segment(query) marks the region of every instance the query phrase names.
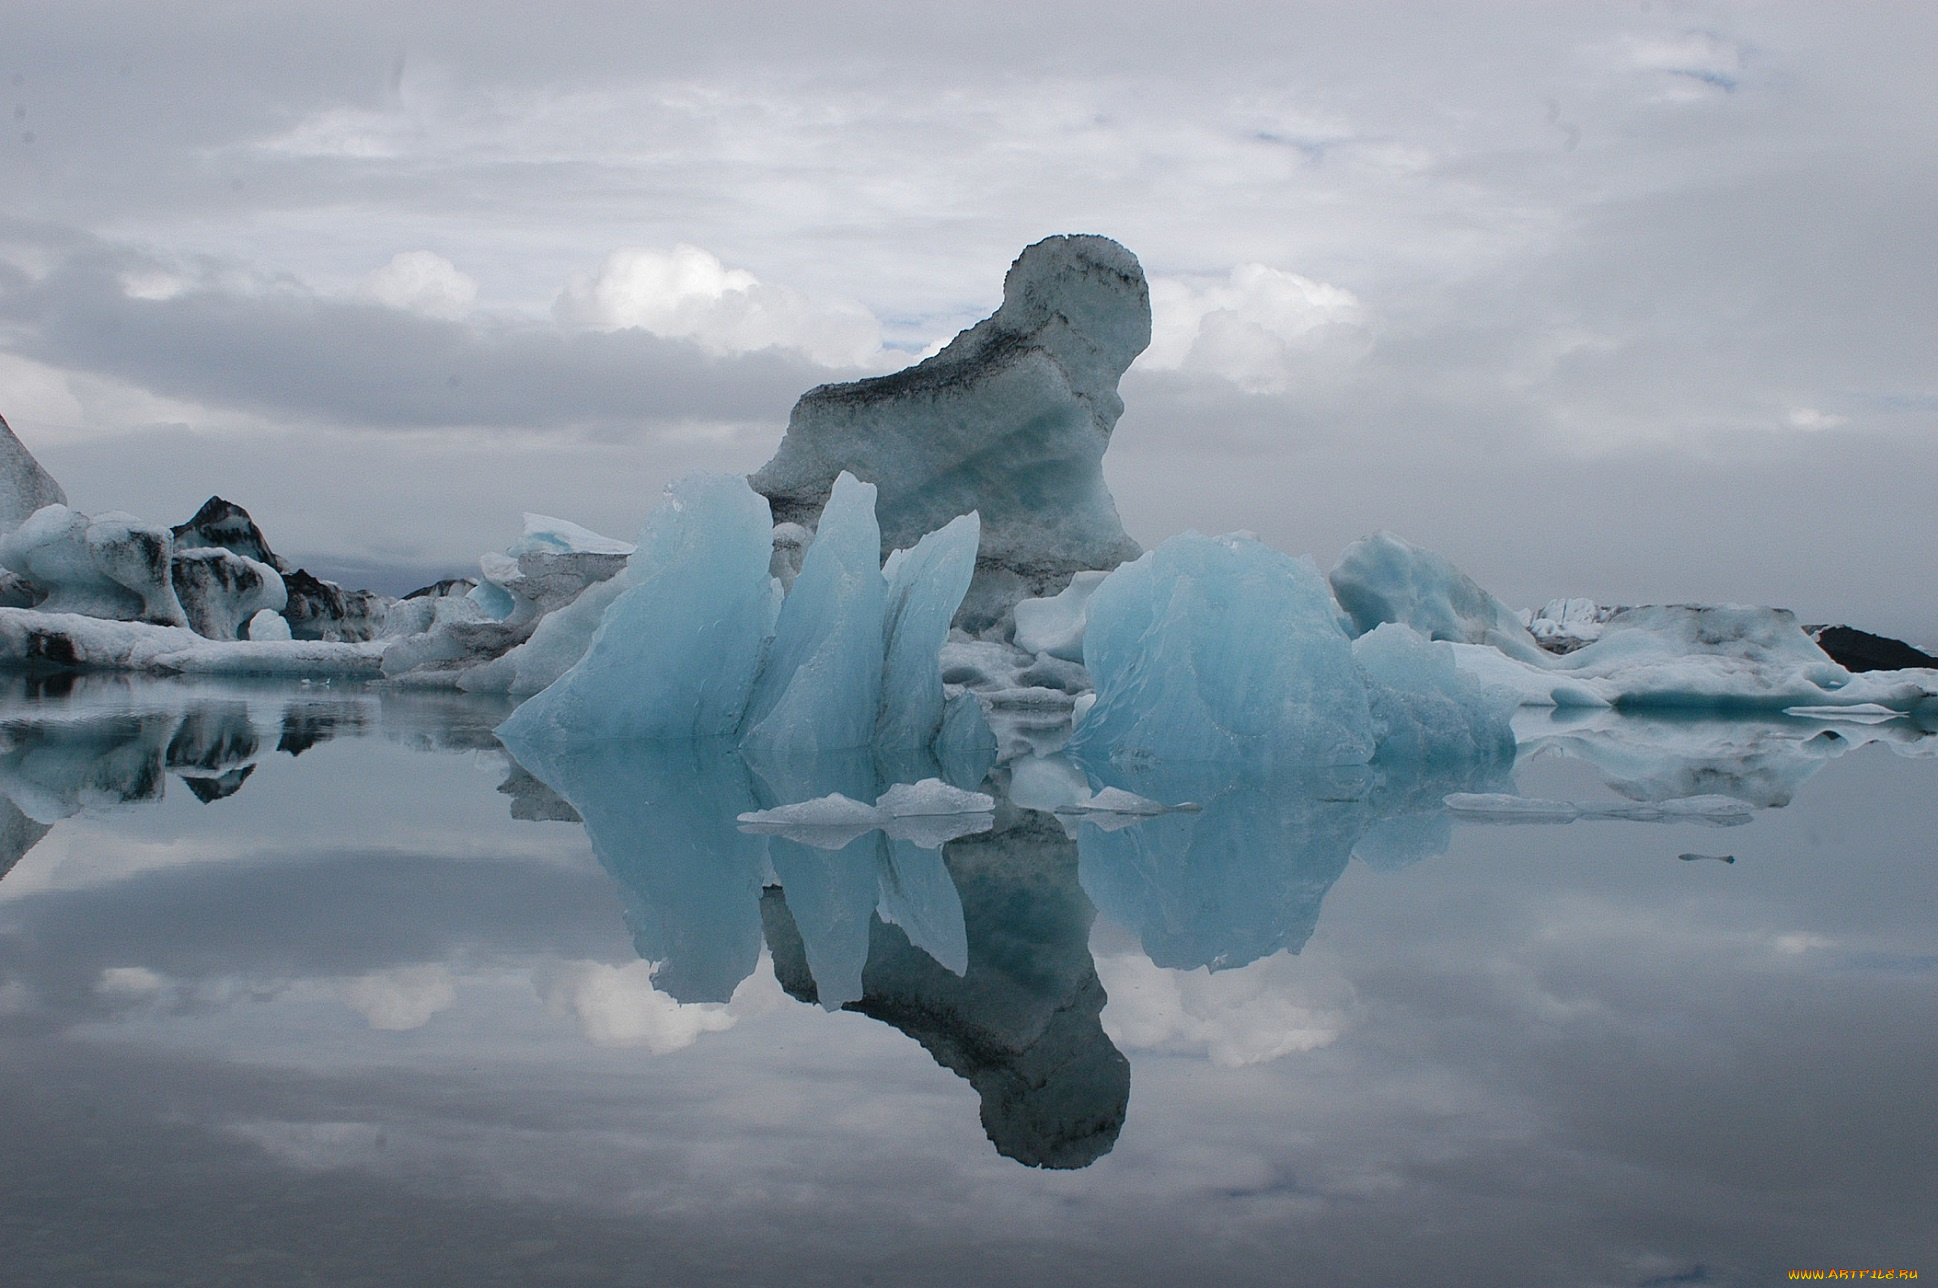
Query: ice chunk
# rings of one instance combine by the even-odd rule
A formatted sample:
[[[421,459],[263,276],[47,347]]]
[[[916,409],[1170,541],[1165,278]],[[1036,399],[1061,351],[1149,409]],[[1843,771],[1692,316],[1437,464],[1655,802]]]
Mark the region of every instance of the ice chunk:
[[[648,517],[628,575],[630,583],[608,607],[585,656],[553,684],[517,709],[500,730],[508,740],[679,739],[733,735],[740,723],[775,622],[777,588],[769,574],[772,526],[765,503],[741,478],[702,473],[685,476],[669,487],[666,501]],[[867,625],[878,661],[879,612]],[[880,578],[871,561],[868,569],[879,594]],[[869,703],[866,720],[872,725],[875,704]]]
[[[1033,654],[1044,654],[1074,662],[1081,662],[1088,601],[1092,593],[1108,574],[1099,570],[1074,573],[1068,586],[1053,597],[1021,600],[1015,606],[1015,630],[1013,638],[1018,647]]]
[[[1788,610],[1731,605],[1655,606],[1626,609],[1609,619],[1599,640],[1554,662],[1555,669],[1584,681],[1601,683],[1621,708],[1780,709],[1796,706],[1854,706],[1873,703],[1904,711],[1938,690],[1938,675],[1928,671],[1880,671],[1854,676],[1823,653]]]
[[[945,698],[938,655],[948,638],[949,624],[973,576],[980,529],[978,517],[971,512],[924,536],[911,550],[895,550],[880,570],[887,583],[884,617],[881,706],[875,734],[876,746],[926,748],[933,744],[942,727]]]
[[[1125,533],[1102,475],[1101,460],[1123,406],[1117,380],[1150,339],[1150,299],[1141,266],[1123,246],[1099,236],[1051,237],[1026,249],[1009,270],[1000,309],[923,363],[885,377],[812,389],[796,403],[781,449],[752,479],[780,521],[813,524],[838,473],[849,470],[880,487],[881,553],[906,546],[960,514],[979,510],[982,527],[977,575],[957,619],[974,630],[996,622],[1017,599],[1056,591],[1078,570],[1112,568],[1139,550]]]
[[[1090,596],[1084,662],[1096,684],[1096,701],[1070,741],[1073,751],[1089,760],[1224,762],[1285,766],[1365,763],[1375,750],[1366,689],[1324,582],[1309,560],[1291,558],[1247,537],[1185,533],[1111,574]]]
[[[1386,622],[1353,642],[1352,653],[1366,680],[1379,761],[1423,763],[1476,760],[1511,760],[1516,742],[1511,721],[1520,700],[1512,690],[1492,688],[1458,671],[1450,646],[1428,642],[1407,626]]]
[[[288,599],[284,612],[295,639],[352,642],[376,639],[385,629],[386,621],[393,599],[369,590],[352,590],[299,569],[282,577]]]
[[[615,577],[588,587],[570,603],[539,618],[529,637],[496,659],[466,671],[458,679],[458,688],[476,692],[506,692],[517,695],[535,694],[553,683],[586,654],[605,611],[630,583],[623,577]]]
[[[987,794],[956,788],[938,779],[930,778],[914,783],[898,783],[891,786],[877,799],[876,808],[889,818],[931,817],[990,812],[995,808],[995,799]]]
[[[524,516],[523,535],[508,549],[507,554],[515,560],[529,554],[589,554],[628,557],[636,550],[634,545],[598,534],[577,524],[559,518],[526,512]]]
[[[801,524],[786,522],[775,525],[773,532],[773,553],[769,571],[781,584],[784,591],[790,589],[800,570],[807,548],[812,544],[813,534]]]
[[[194,549],[219,548],[269,566],[280,574],[291,571],[290,566],[270,549],[265,536],[244,508],[219,496],[211,496],[188,522],[171,528],[175,552]]]
[[[65,505],[67,499],[60,485],[51,477],[9,427],[4,418],[0,416],[0,534],[12,531],[38,510],[51,505]]]
[[[882,823],[882,814],[874,805],[852,799],[835,791],[816,799],[738,814],[737,819],[744,829],[775,830],[786,828],[853,828],[858,832],[877,828]]]
[[[382,644],[296,641],[211,640],[182,627],[119,621],[29,609],[0,608],[0,663],[173,674],[377,677],[381,672]]]
[[[251,641],[262,642],[291,641],[293,637],[286,619],[276,609],[264,608],[252,615],[246,626],[245,637]]]
[[[1599,637],[1604,623],[1620,609],[1600,605],[1588,598],[1575,597],[1552,600],[1539,610],[1520,615],[1530,633],[1544,650],[1558,654],[1569,653]]]
[[[1341,607],[1350,615],[1355,632],[1362,634],[1387,621],[1408,625],[1428,639],[1490,645],[1517,659],[1538,664],[1545,656],[1516,614],[1443,557],[1411,544],[1390,533],[1380,532],[1346,548],[1328,578]]]
[[[0,561],[49,592],[39,607],[42,611],[172,626],[187,625],[170,580],[171,535],[168,529],[148,524],[124,512],[108,512],[91,518],[60,504],[43,507],[0,541]]]
[[[191,629],[208,638],[231,640],[243,637],[245,624],[262,612],[280,613],[288,603],[283,579],[272,566],[217,546],[176,551],[171,560],[171,583]],[[287,628],[282,638],[291,638]]]
[[[845,473],[836,480],[814,542],[779,612],[771,648],[747,705],[741,741],[761,755],[866,747],[871,743],[881,705],[883,628],[886,588],[880,569],[880,538],[874,515],[876,488]],[[766,576],[771,549],[771,527],[763,531],[762,577]]]

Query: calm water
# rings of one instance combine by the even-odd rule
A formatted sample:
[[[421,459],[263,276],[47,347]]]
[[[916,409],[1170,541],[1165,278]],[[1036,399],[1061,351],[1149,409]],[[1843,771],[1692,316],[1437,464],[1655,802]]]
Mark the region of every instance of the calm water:
[[[845,763],[753,767],[699,748],[514,761],[492,736],[502,705],[340,688],[94,683],[34,695],[16,681],[0,715],[0,969],[0,1283],[13,1284],[1770,1284],[1799,1267],[1906,1267],[1938,1276],[1938,762],[1920,725],[1527,720],[1521,764],[1428,777],[1339,775],[1287,785],[1150,774],[1132,787],[1205,806],[1111,831],[1026,808],[1055,764],[1018,775],[990,830],[925,849],[922,838],[754,838],[733,825],[739,810],[926,771]],[[1597,802],[1723,793],[1759,806],[1745,826],[1609,821],[1514,826],[1455,821],[1435,804],[1453,789]]]

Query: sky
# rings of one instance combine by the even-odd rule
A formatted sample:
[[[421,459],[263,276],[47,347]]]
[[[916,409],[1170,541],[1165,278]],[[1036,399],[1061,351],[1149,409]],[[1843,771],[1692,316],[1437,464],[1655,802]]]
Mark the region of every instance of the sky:
[[[1054,232],[1101,232],[1137,253],[1152,283],[1155,342],[1122,381],[1127,406],[1104,467],[1130,533],[1149,546],[1180,530],[1245,530],[1328,567],[1346,543],[1383,528],[1440,551],[1515,606],[1573,594],[1614,602],[1752,601],[1938,645],[1938,372],[1938,77],[1938,10],[1915,4],[889,4],[138,3],[8,0],[0,30],[0,411],[81,508],[180,523],[212,492],[249,507],[281,554],[329,574],[399,592],[507,545],[529,509],[630,538],[668,480],[691,468],[751,471],[772,453],[801,391],[906,365],[993,310],[1016,252]]]

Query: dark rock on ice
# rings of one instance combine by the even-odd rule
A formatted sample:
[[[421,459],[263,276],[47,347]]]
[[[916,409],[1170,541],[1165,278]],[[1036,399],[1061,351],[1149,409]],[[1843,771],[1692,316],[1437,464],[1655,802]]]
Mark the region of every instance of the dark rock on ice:
[[[290,565],[271,551],[263,534],[245,509],[218,496],[211,496],[188,522],[171,528],[175,550],[219,548],[266,565],[280,574],[291,572]]]
[[[1094,236],[1057,236],[1029,246],[1009,268],[1001,307],[936,355],[904,371],[860,382],[816,387],[798,400],[778,452],[750,481],[770,501],[775,522],[815,526],[837,475],[844,469],[877,486],[882,552],[911,547],[921,536],[974,509],[982,523],[976,577],[955,620],[972,630],[994,625],[1021,598],[1054,594],[1079,570],[1113,568],[1141,551],[1125,532],[1101,472],[1101,460],[1123,408],[1116,382],[1151,339],[1148,284],[1134,255],[1112,240]]]
[[[65,493],[22,443],[7,424],[4,417],[0,417],[0,532],[13,530],[43,506],[66,503]]]
[[[1810,636],[1831,659],[1853,673],[1921,668],[1938,668],[1938,658],[1923,652],[1901,641],[1843,625],[1806,627]]]

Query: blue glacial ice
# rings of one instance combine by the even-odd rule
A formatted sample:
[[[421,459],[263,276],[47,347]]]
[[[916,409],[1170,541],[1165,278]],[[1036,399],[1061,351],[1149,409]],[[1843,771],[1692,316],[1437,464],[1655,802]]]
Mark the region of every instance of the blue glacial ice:
[[[739,728],[775,626],[779,595],[769,571],[772,526],[765,503],[740,477],[701,473],[686,476],[669,487],[666,501],[649,516],[626,575],[629,583],[607,609],[583,658],[551,685],[518,708],[500,730],[505,739],[530,742],[627,739],[662,740],[733,737]]]
[[[1186,532],[1111,574],[1090,596],[1083,649],[1097,697],[1072,737],[1072,750],[1083,759],[1133,762],[1155,760],[1285,767],[1365,763],[1372,758],[1375,740],[1367,690],[1325,582],[1309,560],[1291,558],[1247,536],[1208,537]]]
[[[1380,532],[1346,547],[1328,578],[1333,592],[1351,620],[1355,634],[1363,634],[1383,623],[1402,623],[1430,640],[1487,645],[1523,662],[1542,663],[1547,657],[1515,613],[1442,556],[1409,543],[1389,532]]]
[[[814,540],[780,609],[772,643],[746,710],[741,742],[758,754],[773,755],[868,747],[872,741],[881,706],[886,585],[881,574],[879,530],[874,511],[876,488],[844,472],[835,481]],[[768,562],[772,555],[771,522],[766,530]]]
[[[979,515],[971,512],[922,537],[912,549],[893,551],[880,571],[887,582],[883,627],[882,696],[874,741],[880,746],[921,748],[931,746],[943,730],[946,698],[939,663],[940,650],[947,640],[950,622],[972,580],[980,534]]]

